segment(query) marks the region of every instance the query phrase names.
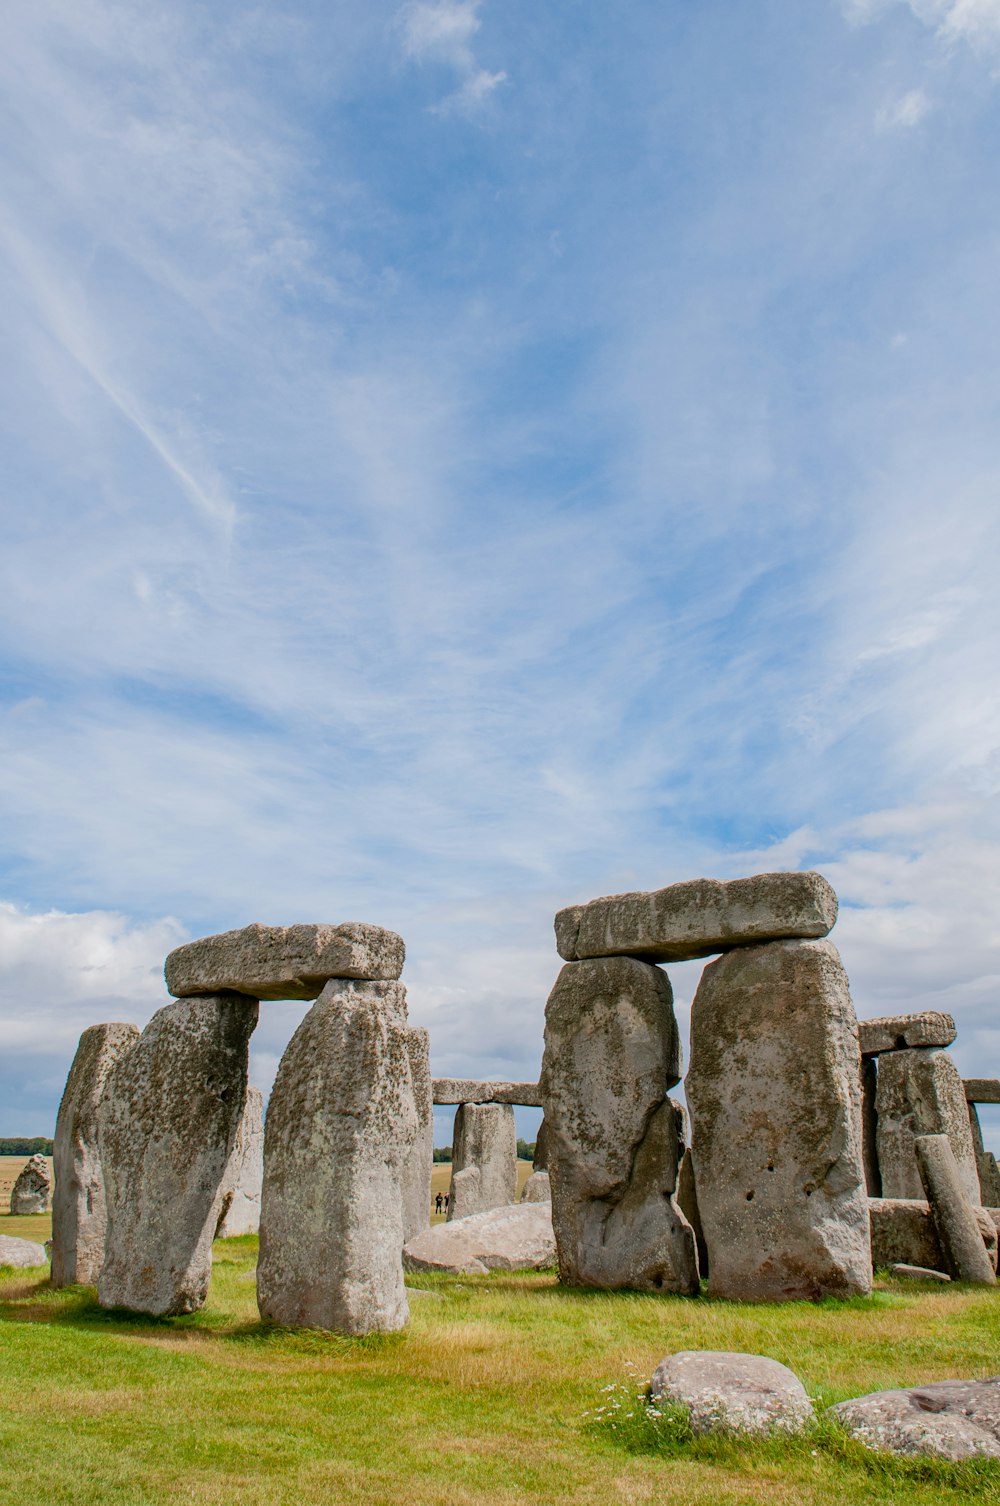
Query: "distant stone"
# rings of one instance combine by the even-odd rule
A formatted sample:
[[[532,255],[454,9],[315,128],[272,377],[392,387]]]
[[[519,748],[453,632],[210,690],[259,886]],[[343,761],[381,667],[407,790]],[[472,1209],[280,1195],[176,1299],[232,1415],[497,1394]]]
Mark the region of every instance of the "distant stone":
[[[916,1156],[925,1194],[929,1203],[948,1272],[958,1279],[992,1286],[996,1284],[996,1262],[987,1255],[977,1217],[978,1208],[969,1201],[949,1137],[943,1133],[917,1136],[915,1143]]]
[[[544,1114],[537,1131],[533,1161],[533,1167],[535,1171],[548,1171],[548,1129]]]
[[[862,1121],[862,1155],[868,1197],[882,1197],[882,1184],[877,1152],[877,1057],[863,1057],[861,1063]]]
[[[248,1087],[245,1108],[223,1184],[222,1207],[216,1234],[217,1238],[233,1237],[257,1232],[259,1228],[263,1173],[263,1143],[264,1133],[263,1094],[256,1087]]]
[[[968,1101],[967,1105],[973,1149],[977,1167],[982,1205],[989,1207],[1000,1207],[1000,1171],[993,1153],[986,1150],[983,1142],[981,1126],[975,1102]]]
[[[614,955],[632,956],[651,962],[671,962],[703,957],[737,946],[785,938],[815,939],[828,935],[837,917],[837,896],[828,882],[817,872],[771,873],[729,881],[697,879],[675,884],[661,890],[610,896],[559,911],[555,923],[558,952],[567,961]]]
[[[0,1267],[23,1269],[40,1267],[49,1263],[45,1245],[16,1237],[0,1235]]]
[[[515,1121],[512,1107],[506,1104],[492,1103],[464,1103],[458,1108],[454,1122],[452,1160],[452,1187],[448,1218],[454,1220],[513,1203],[516,1197],[517,1162]],[[473,1171],[477,1173],[475,1177],[465,1174]]]
[[[91,1026],[82,1033],[67,1079],[57,1118],[53,1157],[54,1191],[52,1205],[52,1285],[57,1288],[72,1284],[96,1285],[103,1264],[106,1230],[105,1188],[98,1145],[98,1113],[109,1073],[122,1054],[139,1042],[139,1029],[130,1023],[110,1023]]]
[[[10,1211],[12,1215],[33,1215],[48,1213],[51,1190],[51,1181],[47,1160],[42,1154],[36,1154],[30,1158],[14,1182],[10,1199]]]
[[[902,1264],[945,1271],[945,1259],[929,1204],[926,1200],[870,1199],[869,1204],[873,1266],[877,1269]],[[998,1230],[991,1210],[978,1208],[973,1211],[987,1254],[994,1268],[997,1260]],[[1000,1221],[1000,1210],[995,1218]]]
[[[918,1387],[876,1392],[832,1406],[827,1415],[840,1423],[850,1435],[869,1448],[907,1457],[931,1456],[956,1462],[981,1457],[1000,1460],[1000,1376],[984,1380],[945,1380]]]
[[[466,1103],[496,1103],[521,1106],[542,1107],[538,1082],[522,1082],[463,1079],[437,1078],[432,1081],[433,1101],[435,1105],[460,1105]]]
[[[965,1079],[963,1085],[965,1096],[970,1103],[978,1103],[995,1104],[1000,1103],[1000,1079]]]
[[[705,968],[691,1010],[692,1057],[686,1081],[698,1206],[708,1252],[710,1293],[734,1300],[788,1300],[864,1294],[871,1290],[871,1246],[861,1143],[860,1056],[848,981],[835,945],[822,940],[776,942],[733,950]]]
[[[950,1053],[939,1048],[914,1048],[890,1052],[879,1059],[876,1105],[877,1123],[876,1136],[883,1197],[919,1200],[924,1194],[914,1148],[916,1136],[943,1133],[949,1136],[968,1200],[974,1205],[980,1202],[979,1180],[962,1080]]]
[[[402,1263],[404,1221],[403,1178],[419,1129],[412,1084],[405,986],[391,981],[349,981],[331,980],[294,1034],[279,1065],[266,1119],[263,1193],[257,1278],[258,1302],[262,1317],[285,1325],[318,1328],[353,1335],[390,1332],[403,1328],[408,1318]]]
[[[680,1404],[687,1408],[694,1434],[721,1433],[758,1437],[774,1434],[800,1434],[814,1421],[814,1410],[800,1379],[789,1369],[773,1359],[755,1354],[706,1351],[682,1351],[663,1359],[651,1378],[650,1401]]]
[[[401,1171],[401,1180],[403,1200],[404,1242],[430,1226],[431,1188],[433,1161],[433,1105],[432,1101],[429,1052],[429,1034],[426,1029],[410,1026],[407,1037],[412,1095],[417,1118],[417,1129]]]
[[[943,1012],[925,1011],[906,1015],[882,1017],[859,1021],[859,1035],[862,1056],[870,1056],[908,1048],[925,1047],[948,1047],[957,1037],[957,1028],[952,1015]]]
[[[548,1173],[543,1171],[535,1171],[527,1179],[521,1193],[521,1203],[551,1203],[551,1187]]]
[[[406,1271],[436,1271],[453,1274],[482,1274],[490,1270],[545,1269],[555,1265],[556,1255],[550,1204],[533,1202],[510,1205],[434,1226],[407,1243],[402,1254]]]
[[[890,1267],[891,1275],[906,1279],[923,1280],[947,1284],[951,1283],[951,1277],[945,1273],[938,1270],[912,1265],[897,1263]]]
[[[98,1302],[105,1308],[124,1308],[161,1317],[194,1311],[203,1305],[211,1276],[211,1250],[220,1215],[225,1184],[246,1101],[249,1039],[258,1019],[257,1004],[243,996],[231,993],[176,1001],[157,1011],[138,1039],[110,1069],[98,1115],[98,1145],[105,1186],[107,1221],[105,1259],[98,1281]]]
[[[545,1044],[541,1082],[548,1138],[548,1164],[561,1279],[565,1284],[694,1294],[699,1288],[693,1231],[675,1202],[678,1166],[682,1149],[679,1119],[666,1093],[680,1076],[680,1046],[669,980],[662,970],[628,956],[565,964],[546,1005]]]
[[[339,925],[304,924],[282,927],[257,924],[197,940],[173,950],[166,959],[165,974],[169,993],[179,997],[234,991],[262,1000],[315,999],[330,978],[396,980],[401,974],[405,955],[404,942],[397,934],[374,925],[353,922]]]

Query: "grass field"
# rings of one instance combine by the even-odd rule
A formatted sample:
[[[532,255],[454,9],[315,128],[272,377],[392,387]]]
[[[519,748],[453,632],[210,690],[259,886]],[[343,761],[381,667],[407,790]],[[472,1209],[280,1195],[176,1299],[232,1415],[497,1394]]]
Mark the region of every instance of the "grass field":
[[[356,1341],[268,1327],[257,1318],[253,1279],[256,1239],[219,1241],[207,1308],[185,1319],[160,1322],[101,1312],[86,1289],[55,1293],[29,1273],[0,1275],[0,1410],[5,1506],[159,1506],[183,1501],[233,1506],[396,1506],[475,1506],[532,1502],[558,1506],[826,1503],[896,1506],[935,1502],[1000,1501],[1000,1467],[888,1464],[826,1430],[805,1442],[752,1447],[703,1442],[673,1444],[645,1423],[621,1421],[634,1403],[634,1377],[647,1378],[662,1355],[686,1347],[730,1348],[769,1354],[793,1367],[814,1396],[828,1402],[879,1387],[1000,1371],[1000,1293],[970,1288],[915,1288],[885,1280],[871,1300],[774,1308],[561,1289],[549,1273],[413,1279],[412,1321],[405,1335]],[[617,1426],[587,1417],[608,1400],[614,1382],[628,1386]]]

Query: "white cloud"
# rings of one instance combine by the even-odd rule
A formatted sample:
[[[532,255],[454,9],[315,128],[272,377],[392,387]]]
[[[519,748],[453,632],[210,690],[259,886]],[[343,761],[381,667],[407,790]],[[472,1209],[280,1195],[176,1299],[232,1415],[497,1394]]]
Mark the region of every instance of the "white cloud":
[[[482,0],[437,0],[433,3],[416,0],[402,8],[397,18],[402,37],[404,55],[416,63],[437,63],[447,66],[460,76],[460,86],[433,107],[434,113],[445,115],[453,113],[470,115],[476,113],[507,78],[505,70],[493,72],[478,65],[472,42],[481,25],[479,14]]]
[[[853,24],[867,24],[885,13],[898,3],[906,4],[915,17],[934,30],[938,38],[945,43],[965,41],[978,50],[993,51],[1000,47],[1000,0],[842,0],[844,12]]]
[[[931,107],[929,98],[921,88],[909,91],[891,103],[884,106],[876,113],[876,124],[879,129],[907,128],[915,126],[925,117]]]

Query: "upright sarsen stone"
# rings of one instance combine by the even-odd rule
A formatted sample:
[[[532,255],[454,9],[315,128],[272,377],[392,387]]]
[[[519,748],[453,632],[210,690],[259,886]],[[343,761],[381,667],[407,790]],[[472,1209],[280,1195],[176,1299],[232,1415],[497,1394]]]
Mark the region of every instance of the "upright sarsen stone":
[[[105,1261],[98,1282],[98,1300],[104,1308],[122,1307],[159,1316],[190,1312],[203,1305],[211,1276],[211,1247],[218,1223],[225,1183],[246,1102],[249,1040],[258,1018],[258,1003],[236,993],[173,1002],[155,1014],[138,1040],[110,1069],[98,1115],[98,1145],[105,1186],[107,1221]]]
[[[47,1160],[44,1154],[37,1153],[31,1156],[14,1182],[10,1199],[10,1214],[15,1215],[31,1215],[48,1213],[52,1187]]]
[[[410,1077],[417,1122],[416,1132],[402,1170],[404,1229],[404,1244],[430,1226],[431,1186],[433,1163],[433,1109],[429,1053],[429,1034],[425,1028],[409,1027],[407,1039],[409,1055]]]
[[[54,1189],[52,1207],[52,1286],[57,1287],[73,1284],[95,1285],[104,1261],[106,1218],[104,1182],[98,1146],[98,1111],[105,1091],[107,1076],[121,1055],[139,1041],[139,1029],[125,1022],[94,1025],[83,1032],[68,1075],[57,1118],[53,1152]]]
[[[981,1194],[963,1081],[947,1049],[914,1048],[891,1052],[880,1057],[876,1103],[878,1157],[884,1198],[922,1199],[924,1191],[915,1151],[916,1137],[942,1133],[948,1135],[967,1197],[974,1206],[980,1204]]]
[[[513,1106],[491,1102],[482,1104],[466,1103],[458,1107],[454,1120],[452,1163],[452,1193],[449,1204],[448,1220],[462,1218],[514,1203],[516,1196],[517,1161],[516,1132]],[[474,1170],[475,1176],[466,1175]]]
[[[223,1185],[223,1197],[216,1237],[230,1237],[258,1232],[259,1227],[263,1172],[263,1141],[264,1129],[263,1094],[256,1087],[248,1087],[244,1112],[237,1134],[233,1152]]]
[[[411,1078],[410,1033],[406,1020],[405,986],[392,982],[337,981],[330,982],[295,1033],[281,1061],[270,1100],[265,1129],[264,1178],[257,1277],[258,1302],[262,1316],[282,1324],[326,1329],[354,1335],[399,1330],[408,1320],[402,1262],[404,1222],[402,1181],[419,1129]]]
[[[675,1201],[681,1146],[678,1117],[666,1093],[680,1077],[680,1046],[668,977],[657,966],[620,956],[567,964],[561,971],[546,1006],[545,1047],[540,1084],[545,1108],[548,1166],[561,1281],[574,1285],[692,1293],[699,1289],[694,1234]]]
[[[739,1300],[784,1300],[864,1293],[872,1288],[868,1209],[861,1146],[860,1059],[857,1029],[847,978],[834,944],[820,940],[778,942],[735,950],[705,968],[692,1008],[692,1059],[685,1086],[692,1119],[692,1152],[699,1210],[708,1251],[710,1292]]]

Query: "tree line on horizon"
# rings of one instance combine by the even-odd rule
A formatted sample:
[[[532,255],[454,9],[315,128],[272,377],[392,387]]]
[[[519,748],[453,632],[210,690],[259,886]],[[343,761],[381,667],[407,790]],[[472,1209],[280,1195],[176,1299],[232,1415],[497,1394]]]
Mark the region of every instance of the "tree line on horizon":
[[[28,1156],[40,1154],[50,1157],[53,1153],[53,1139],[43,1137],[0,1137],[0,1155],[7,1156],[21,1155]]]
[[[519,1138],[516,1143],[517,1158],[521,1160],[533,1161],[537,1142],[529,1142]],[[443,1147],[435,1147],[433,1151],[433,1162],[438,1163],[450,1163],[452,1159],[452,1146],[448,1145]]]

